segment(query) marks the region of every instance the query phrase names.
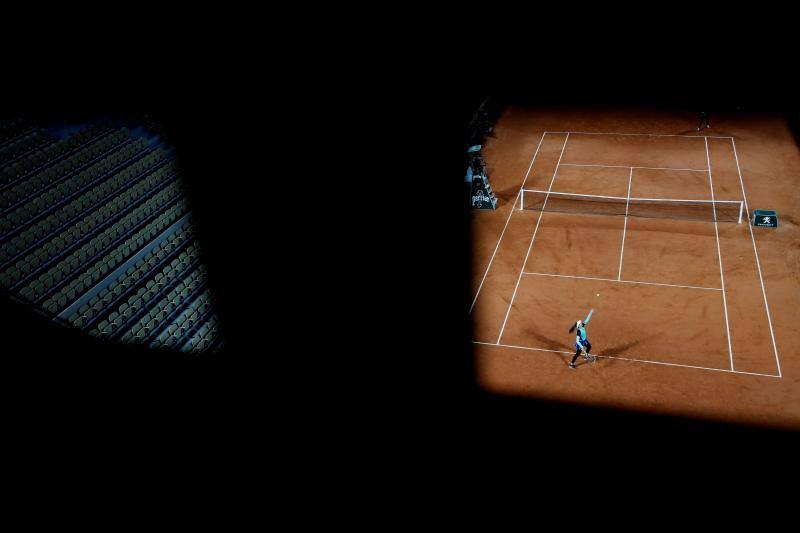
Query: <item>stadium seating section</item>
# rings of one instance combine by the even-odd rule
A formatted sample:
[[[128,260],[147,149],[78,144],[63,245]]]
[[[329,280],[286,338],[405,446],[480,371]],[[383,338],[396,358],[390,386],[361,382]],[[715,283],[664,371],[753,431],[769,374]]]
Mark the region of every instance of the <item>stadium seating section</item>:
[[[145,345],[152,348],[190,353],[215,352],[222,348],[223,342],[189,206],[184,197],[180,171],[170,151],[144,136],[134,136],[127,127],[107,120],[90,123],[69,134],[60,136],[44,127],[17,118],[0,120],[0,286],[2,290],[37,307],[54,319],[109,341]]]

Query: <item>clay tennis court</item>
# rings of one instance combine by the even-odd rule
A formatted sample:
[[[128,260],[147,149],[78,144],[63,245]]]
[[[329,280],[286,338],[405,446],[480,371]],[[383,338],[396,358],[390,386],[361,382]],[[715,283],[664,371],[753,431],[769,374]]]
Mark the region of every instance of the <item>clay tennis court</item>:
[[[499,201],[497,210],[472,211],[473,260],[470,316],[478,384],[488,392],[708,420],[800,429],[800,387],[794,311],[800,295],[798,276],[800,241],[796,226],[800,153],[788,127],[780,116],[719,116],[712,128],[697,133],[694,114],[669,111],[574,111],[506,108],[484,150],[490,177]],[[587,331],[597,358],[593,363],[579,360],[576,371],[566,368],[575,350],[569,326],[591,309],[595,309]],[[781,218],[778,228],[752,227],[748,215],[755,209],[775,209]],[[573,201],[586,199],[570,195],[607,196],[618,208],[594,210]],[[635,198],[659,200],[652,207],[632,208]],[[682,200],[691,210],[672,207],[671,200]],[[735,217],[740,205],[743,215],[741,222]]]

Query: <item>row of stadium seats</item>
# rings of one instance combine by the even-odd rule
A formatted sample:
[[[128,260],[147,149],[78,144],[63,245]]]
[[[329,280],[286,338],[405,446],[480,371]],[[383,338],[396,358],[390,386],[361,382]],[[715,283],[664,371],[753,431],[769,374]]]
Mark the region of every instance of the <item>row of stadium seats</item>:
[[[109,284],[107,288],[100,292],[100,298],[83,305],[68,318],[69,323],[77,327],[84,327],[89,326],[95,321],[101,318],[107,309],[115,309],[121,313],[125,308],[121,304],[129,307],[132,302],[130,294],[140,287],[150,288],[146,285],[151,282],[160,286],[163,279],[176,269],[172,262],[176,257],[181,264],[185,264],[188,258],[194,259],[197,253],[195,244],[186,245],[194,236],[194,226],[190,223],[186,223],[181,229],[173,233],[163,242],[156,246],[134,265],[130,267]],[[105,297],[108,293],[112,294],[110,298]]]
[[[43,296],[51,296],[44,303],[44,308],[53,313],[64,308],[75,300],[75,294],[82,289],[87,289],[96,283],[105,275],[143,247],[147,242],[160,233],[181,216],[180,207],[174,207],[163,213],[159,217],[127,239],[121,244],[115,243],[116,247],[76,277],[70,275],[70,263],[65,264],[58,269],[58,265],[51,269],[53,278],[59,277],[59,271],[65,278],[53,289],[47,291],[47,278],[43,282],[45,288],[44,292],[32,286],[33,299],[39,299]],[[91,259],[84,262],[79,261],[84,252],[79,249],[78,264],[90,263]]]
[[[139,342],[145,342],[150,341],[157,346],[157,339],[153,339],[159,332],[168,331],[170,326],[174,325],[173,331],[176,339],[176,344],[180,343],[181,335],[186,331],[193,328],[197,321],[201,319],[201,315],[209,308],[208,297],[204,295],[206,275],[202,265],[190,275],[188,279],[180,284],[168,294],[168,296],[150,309],[149,313],[144,315],[140,322],[145,322],[144,328],[149,328],[149,337],[146,329]],[[168,311],[170,304],[177,299],[181,302],[172,312]],[[171,303],[165,305],[167,301]]]
[[[54,258],[63,255],[69,247],[74,248],[82,242],[113,224],[114,220],[134,212],[137,206],[150,200],[148,195],[160,187],[166,179],[158,174],[141,182],[105,205],[94,213],[88,216],[15,263],[18,268],[27,263],[33,268],[45,265]]]
[[[130,239],[100,260],[95,263],[88,271],[82,272],[71,280],[69,284],[55,287],[57,291],[51,290],[45,294],[46,299],[42,305],[50,312],[56,314],[67,307],[81,295],[90,289],[126,259],[125,254],[130,254],[140,248],[143,242],[154,237],[160,227],[168,225],[169,213],[165,213],[157,220],[135,237]]]
[[[34,199],[27,198],[23,205],[12,206],[11,211],[0,220],[0,237],[7,237],[9,233],[53,207],[66,201],[100,179],[107,179],[106,174],[111,170],[119,167],[140,154],[145,150],[147,143],[143,138],[126,144],[114,152],[77,174],[62,181],[56,186],[43,191]]]
[[[71,296],[71,290],[84,292],[96,284],[106,275],[138,251],[186,212],[186,204],[184,200],[180,200],[141,229],[132,229],[106,245],[101,244],[93,254],[82,262],[78,259],[84,252],[83,248],[38,277],[35,281],[29,282],[28,286],[33,290],[33,297],[38,301],[45,300],[44,308],[55,314],[75,300]],[[72,265],[77,258],[81,267],[73,270]],[[48,288],[49,278],[54,280]],[[93,261],[96,256],[101,258]],[[117,230],[111,227],[112,232]]]
[[[92,168],[91,164],[99,161],[130,140],[119,131],[105,136],[101,139],[86,146],[60,160],[54,162],[46,167],[24,175],[3,187],[0,193],[0,206],[4,211],[12,208],[34,193],[66,181],[83,167],[87,170]]]
[[[218,335],[218,322],[211,306],[212,293],[208,292],[208,297],[205,301],[206,305],[201,308],[204,312],[199,311],[194,327],[188,329],[182,339],[177,343],[178,348],[183,344],[181,350],[185,352],[200,352],[209,347],[213,346],[217,339]]]
[[[195,353],[224,346],[195,235],[177,164],[163,148],[150,149],[151,133],[131,124],[138,137],[134,138],[129,130],[107,121],[88,126],[60,139],[43,129],[37,130],[49,139],[41,144],[31,144],[35,127],[16,123],[14,130],[0,121],[0,155],[8,153],[10,158],[0,161],[0,289],[28,301],[49,313],[55,320],[108,340]]]
[[[76,325],[83,321],[85,327],[99,321],[96,329],[102,333],[109,324],[111,330],[105,333],[112,333],[130,321],[129,325],[133,325],[147,309],[149,304],[155,303],[157,308],[165,287],[180,287],[181,291],[178,296],[183,296],[183,291],[186,287],[185,281],[192,272],[191,267],[196,260],[186,257],[182,259],[175,258],[158,272],[155,277],[140,287],[123,302],[114,296],[113,291],[106,294],[101,293],[89,302],[91,306],[82,313],[76,321]],[[179,299],[174,298],[160,306],[160,310],[169,313],[178,306]],[[104,312],[110,310],[108,316],[103,316]]]
[[[33,128],[33,126],[21,117],[10,117],[8,118],[0,119],[0,147],[24,133]]]
[[[199,330],[206,326],[209,322],[206,318],[206,314],[211,311],[211,289],[207,289],[192,301],[185,312],[181,313],[152,343],[153,347],[181,348],[187,337],[193,341]],[[199,335],[194,344],[200,341],[201,338],[208,334],[208,326],[200,335]],[[213,321],[216,326],[216,319],[212,316]]]
[[[35,128],[1,147],[0,148],[0,164],[4,165],[37,148],[54,140],[53,136],[44,130],[39,128]]]
[[[157,273],[155,277],[141,286],[125,301],[120,304],[108,315],[107,320],[102,320],[100,315],[96,320],[100,320],[98,328],[101,332],[104,328],[104,323],[112,322],[112,329],[117,330],[113,324],[115,316],[122,316],[124,321],[131,319],[130,325],[135,324],[136,319],[153,309],[157,309],[156,314],[160,311],[166,315],[179,308],[179,304],[195,285],[187,281],[196,258],[186,257],[180,259],[176,258],[166,265]],[[177,288],[178,292],[169,299],[163,298],[165,289]]]
[[[28,286],[34,289],[33,296],[37,299],[49,293],[48,289],[70,281],[73,274],[83,271],[90,272],[98,268],[102,271],[104,265],[89,267],[97,259],[109,250],[117,250],[117,256],[111,252],[100,262],[117,265],[147,243],[143,239],[152,237],[151,231],[163,230],[168,222],[173,222],[186,211],[185,201],[180,199],[180,191],[177,183],[150,199],[130,214],[114,223],[77,249],[73,247],[61,253],[48,263],[37,268],[28,263],[16,264],[0,275],[0,280],[6,283],[8,278],[12,287],[17,288]],[[41,273],[57,259],[58,263]],[[45,286],[45,290],[38,287],[37,281]]]
[[[74,301],[79,291],[83,292],[93,286],[108,273],[124,262],[127,258],[136,253],[183,215],[186,206],[182,203],[172,207],[160,215],[146,226],[124,240],[120,239],[110,247],[107,253],[84,271],[78,271],[69,276],[50,290],[45,292],[44,297],[49,297],[43,304],[45,308],[52,313],[57,313]]]
[[[109,138],[119,133],[126,134],[128,129],[117,130],[107,129],[89,133],[80,132],[61,141],[49,145],[42,150],[53,149],[54,145],[56,151],[65,150],[63,154],[59,154],[51,160],[45,162],[38,167],[33,167],[31,161],[26,165],[23,160],[16,161],[0,169],[0,185],[7,187],[16,180],[22,180],[33,174],[46,171],[50,174],[54,174],[61,169],[61,165],[71,161],[73,167],[76,161],[81,161],[81,156],[85,162],[87,157],[96,157],[104,150],[98,151],[96,147],[101,143],[105,143],[105,150],[114,145],[108,143]]]
[[[188,274],[184,277],[175,279],[165,287],[157,289],[153,288],[137,292],[138,299],[134,299],[131,305],[135,310],[130,316],[125,318],[117,312],[110,314],[108,320],[100,322],[96,329],[89,331],[97,335],[111,335],[118,329],[119,325],[132,320],[132,327],[120,339],[124,341],[145,342],[152,335],[160,330],[168,318],[179,312],[184,305],[204,283],[206,278],[205,266],[200,265],[193,269],[179,262],[178,267]],[[165,296],[159,297],[164,294],[164,289],[168,290]]]
[[[151,172],[153,168],[165,158],[163,151],[159,150],[151,153],[80,196],[42,220],[32,225],[11,239],[7,246],[0,249],[0,266],[36,245],[40,245],[35,253],[42,261],[46,245],[41,242],[45,239],[50,239],[49,244],[55,244],[54,250],[58,250],[76,240],[114,215],[132,205],[176,172],[174,164],[164,165]],[[111,195],[120,190],[124,191],[116,197],[110,200]],[[93,212],[88,211],[98,206],[103,206]],[[69,222],[74,224],[68,227]]]
[[[41,131],[40,128],[33,124],[23,123],[19,123],[17,127],[12,127],[4,131],[0,120],[0,150],[4,150],[9,145],[29,135],[35,131]],[[6,163],[0,160],[0,167]]]
[[[108,138],[94,143],[40,171],[32,173],[3,188],[0,194],[0,206],[4,212],[12,211],[35,193],[41,194],[47,192],[47,189],[70,183],[74,179],[87,176],[91,173],[95,177],[99,175],[100,165],[98,164],[128,143],[129,139],[124,138]]]
[[[3,167],[0,171],[0,185],[7,185],[16,179],[25,177],[29,173],[36,172],[56,163],[61,158],[70,154],[89,142],[96,140],[102,135],[107,135],[112,132],[109,127],[103,128],[96,125],[92,125],[74,134],[45,146],[18,160]]]
[[[69,153],[29,172],[16,162],[5,168],[6,174],[12,176],[11,180],[3,185],[4,190],[43,172],[48,182],[53,182],[98,158],[120,144],[130,139],[130,135],[126,128],[118,130],[108,130],[99,134]]]
[[[192,353],[197,353],[202,352],[209,348],[213,347],[217,341],[219,333],[216,316],[212,316],[198,331],[183,348],[184,351]]]

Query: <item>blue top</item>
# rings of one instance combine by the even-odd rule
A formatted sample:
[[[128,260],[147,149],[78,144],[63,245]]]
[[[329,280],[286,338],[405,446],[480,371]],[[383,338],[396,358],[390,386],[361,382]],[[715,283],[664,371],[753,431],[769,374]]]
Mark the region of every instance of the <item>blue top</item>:
[[[587,339],[586,334],[585,327],[581,327],[577,329],[576,336],[576,346],[581,347]]]

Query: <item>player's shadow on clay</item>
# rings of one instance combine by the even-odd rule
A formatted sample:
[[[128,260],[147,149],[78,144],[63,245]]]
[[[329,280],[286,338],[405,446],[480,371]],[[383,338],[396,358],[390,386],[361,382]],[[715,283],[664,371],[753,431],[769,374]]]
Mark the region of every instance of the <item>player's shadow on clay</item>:
[[[611,357],[623,355],[626,351],[640,344],[645,340],[649,340],[656,336],[647,337],[649,338],[636,340],[605,348],[590,355],[601,357],[592,361],[587,361],[580,356],[576,362],[576,366],[579,367],[585,364],[596,364],[601,361],[604,366],[611,366],[621,361],[617,359],[611,359]],[[556,354],[567,366],[571,360],[573,356],[560,352],[565,352],[569,351],[563,343],[538,333],[532,329],[528,329],[524,332],[538,341],[547,349],[559,351]]]
[[[555,355],[559,357],[566,366],[570,361],[572,356],[559,352],[564,352],[568,351],[568,347],[563,343],[542,335],[531,329],[527,329],[525,333],[540,342],[546,349],[559,351],[553,355]],[[581,358],[580,359],[581,363],[576,363],[576,367],[584,363],[589,363]]]
[[[532,329],[526,329],[525,334],[530,336],[534,338],[538,341],[543,345],[545,349],[554,350],[564,350],[564,343],[555,340],[538,333]]]
[[[622,355],[629,349],[634,347],[642,342],[642,340],[635,340],[633,341],[610,347],[603,349],[593,354],[602,358],[601,360],[605,366],[611,366],[621,361],[618,359],[614,359],[608,358]]]

